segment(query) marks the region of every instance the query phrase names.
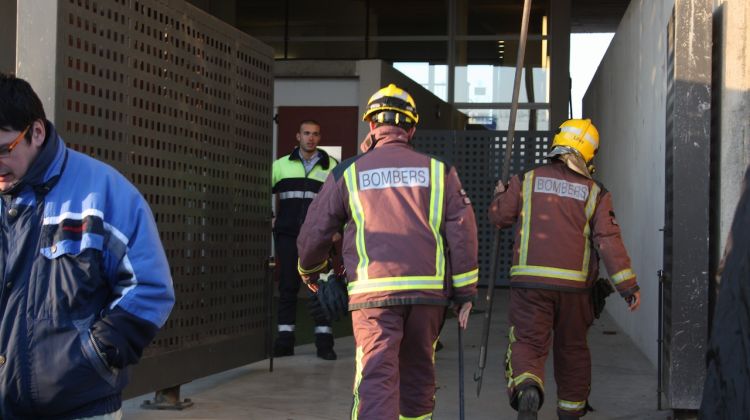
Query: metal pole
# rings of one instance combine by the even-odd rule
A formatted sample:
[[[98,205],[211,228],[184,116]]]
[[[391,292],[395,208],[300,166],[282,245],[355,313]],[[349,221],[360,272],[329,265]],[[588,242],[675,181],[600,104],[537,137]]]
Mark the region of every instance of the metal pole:
[[[276,263],[274,257],[270,256],[267,261],[266,268],[266,347],[267,355],[269,359],[269,372],[273,372],[273,364],[274,360],[273,349],[273,297],[274,293],[273,288],[273,275]]]
[[[458,347],[459,367],[459,396],[460,420],[465,420],[464,381],[464,361],[463,338],[463,333],[460,322],[457,322],[458,328]]]
[[[521,72],[523,65],[527,39],[531,0],[524,0],[524,6],[515,73],[509,125],[502,170],[501,179],[504,184],[508,182],[515,130],[515,125],[518,107],[518,101],[520,90]],[[477,383],[477,397],[481,392],[483,373],[486,363],[487,349],[490,325],[494,296],[494,288],[497,275],[497,261],[500,239],[500,230],[495,230],[491,256],[491,276],[489,280],[486,299],[487,303],[487,309],[484,316],[483,333],[478,366],[474,379]]]

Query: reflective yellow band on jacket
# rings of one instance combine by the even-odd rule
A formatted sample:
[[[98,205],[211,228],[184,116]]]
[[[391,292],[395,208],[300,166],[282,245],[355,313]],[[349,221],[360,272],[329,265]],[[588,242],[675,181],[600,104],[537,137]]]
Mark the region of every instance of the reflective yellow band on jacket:
[[[443,278],[435,276],[410,276],[406,277],[394,277],[374,279],[367,279],[363,280],[359,279],[348,284],[348,291],[350,295],[354,294],[387,291],[412,290],[439,290],[443,289]]]
[[[359,387],[361,383],[363,370],[364,368],[362,359],[364,355],[362,346],[356,347],[355,362],[356,369],[355,374],[355,380],[353,392],[353,403],[351,416],[351,420],[358,420],[358,412],[360,403],[359,392]]]
[[[327,268],[328,262],[326,261],[315,267],[310,269],[306,269],[302,267],[301,266],[298,258],[298,272],[301,274],[310,274],[319,272],[323,271]]]
[[[558,400],[558,407],[563,410],[570,411],[580,411],[585,409],[586,405],[586,401],[575,401]]]
[[[444,276],[445,265],[444,258],[443,239],[440,231],[442,219],[442,213],[444,205],[444,189],[445,165],[441,162],[435,159],[431,159],[431,167],[430,202],[429,221],[432,232],[436,242],[436,251],[435,255],[436,267],[436,275],[440,277]]]
[[[618,284],[622,282],[636,277],[635,273],[629,268],[627,269],[621,270],[621,271],[611,276],[612,279],[615,284]]]
[[[356,173],[356,162],[344,171],[344,178],[349,194],[349,202],[352,218],[355,224],[355,243],[358,256],[357,275],[357,280],[367,280],[368,276],[369,258],[366,251],[365,240],[364,211],[359,196]]]
[[[476,269],[471,271],[464,273],[452,276],[452,281],[453,287],[461,287],[469,285],[478,282],[478,269]]]
[[[512,384],[512,386],[516,387],[528,379],[530,379],[536,383],[539,387],[542,393],[544,389],[543,385],[543,381],[536,375],[529,372],[525,372],[520,375],[509,380],[509,388]]]
[[[401,415],[399,415],[399,420],[432,420],[432,413],[431,413],[416,417],[409,417]]]
[[[554,278],[573,281],[585,282],[587,278],[587,274],[586,272],[550,267],[538,266],[518,265],[511,267],[511,276],[532,276]]]
[[[529,238],[530,234],[531,210],[531,201],[533,186],[534,171],[532,170],[527,173],[525,177],[522,189],[523,193],[523,205],[521,213],[522,223],[522,227],[520,233],[521,239],[521,243],[519,259],[519,265],[526,265],[527,259]]]
[[[590,221],[596,207],[596,202],[600,189],[598,184],[594,183],[589,194],[585,209],[586,222],[583,233],[584,239],[584,256],[581,270],[585,273],[588,273],[590,258],[590,254],[591,248],[589,244],[590,230]]]

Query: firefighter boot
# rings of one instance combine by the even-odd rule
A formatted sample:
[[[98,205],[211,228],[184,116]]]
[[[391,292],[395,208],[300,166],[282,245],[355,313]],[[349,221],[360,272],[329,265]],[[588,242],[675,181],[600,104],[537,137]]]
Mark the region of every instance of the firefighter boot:
[[[290,356],[294,355],[295,336],[294,332],[286,331],[280,331],[275,341],[274,346],[274,357],[279,357]]]
[[[540,398],[537,387],[532,386],[520,392],[518,406],[518,420],[537,420],[537,414],[539,406]]]
[[[337,355],[333,349],[334,342],[333,338],[333,334],[329,333],[315,333],[315,342],[317,350],[317,357],[326,360],[337,360]]]

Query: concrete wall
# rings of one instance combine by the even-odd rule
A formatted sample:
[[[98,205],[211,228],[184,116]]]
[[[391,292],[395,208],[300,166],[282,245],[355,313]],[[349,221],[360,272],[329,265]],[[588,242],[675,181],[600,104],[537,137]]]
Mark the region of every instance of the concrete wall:
[[[741,184],[745,169],[750,163],[750,4],[745,0],[717,0],[719,4],[714,15],[715,22],[720,23],[721,32],[717,34],[721,56],[715,58],[721,62],[715,78],[720,84],[720,90],[714,89],[715,94],[720,96],[713,101],[720,109],[719,127],[720,143],[719,160],[719,228],[720,232],[719,255],[722,255],[739,196]]]
[[[635,313],[629,313],[624,303],[618,298],[610,298],[607,308],[620,326],[655,365],[657,361],[658,284],[655,272],[662,267],[664,212],[665,171],[666,59],[666,31],[674,1],[633,0],[630,5],[590,85],[583,102],[583,116],[592,118],[601,135],[601,148],[596,160],[599,171],[596,175],[612,193],[617,217],[623,231],[623,238],[633,261],[633,268],[638,275],[642,292],[642,308]]]
[[[15,71],[16,47],[16,0],[0,0],[0,10],[3,10],[0,14],[0,51],[3,51],[0,55],[0,72],[9,73]]]

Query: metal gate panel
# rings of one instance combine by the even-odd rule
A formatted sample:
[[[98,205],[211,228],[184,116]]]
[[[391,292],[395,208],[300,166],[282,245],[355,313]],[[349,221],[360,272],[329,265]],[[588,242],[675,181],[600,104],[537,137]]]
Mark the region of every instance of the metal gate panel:
[[[488,284],[490,272],[492,240],[495,231],[487,217],[487,211],[491,202],[495,184],[500,177],[506,147],[507,131],[459,131],[437,130],[417,130],[414,143],[417,150],[443,158],[456,167],[464,188],[471,200],[475,211],[479,236],[479,260],[480,284]],[[547,161],[545,157],[551,143],[551,133],[546,131],[523,131],[515,133],[514,151],[511,159],[510,176],[526,171]],[[509,285],[509,272],[512,260],[513,237],[511,228],[501,232],[497,285],[504,286]]]
[[[128,396],[176,385],[265,357],[265,262],[270,241],[270,167],[272,159],[272,128],[273,52],[269,47],[180,0],[58,0],[54,2],[19,2],[19,20],[22,27],[38,27],[37,21],[56,22],[53,39],[19,36],[19,49],[58,58],[48,69],[19,67],[19,74],[37,85],[36,80],[54,79],[53,88],[39,96],[54,98],[54,121],[70,147],[113,165],[137,186],[152,207],[171,268],[177,301],[170,318],[135,369]]]

